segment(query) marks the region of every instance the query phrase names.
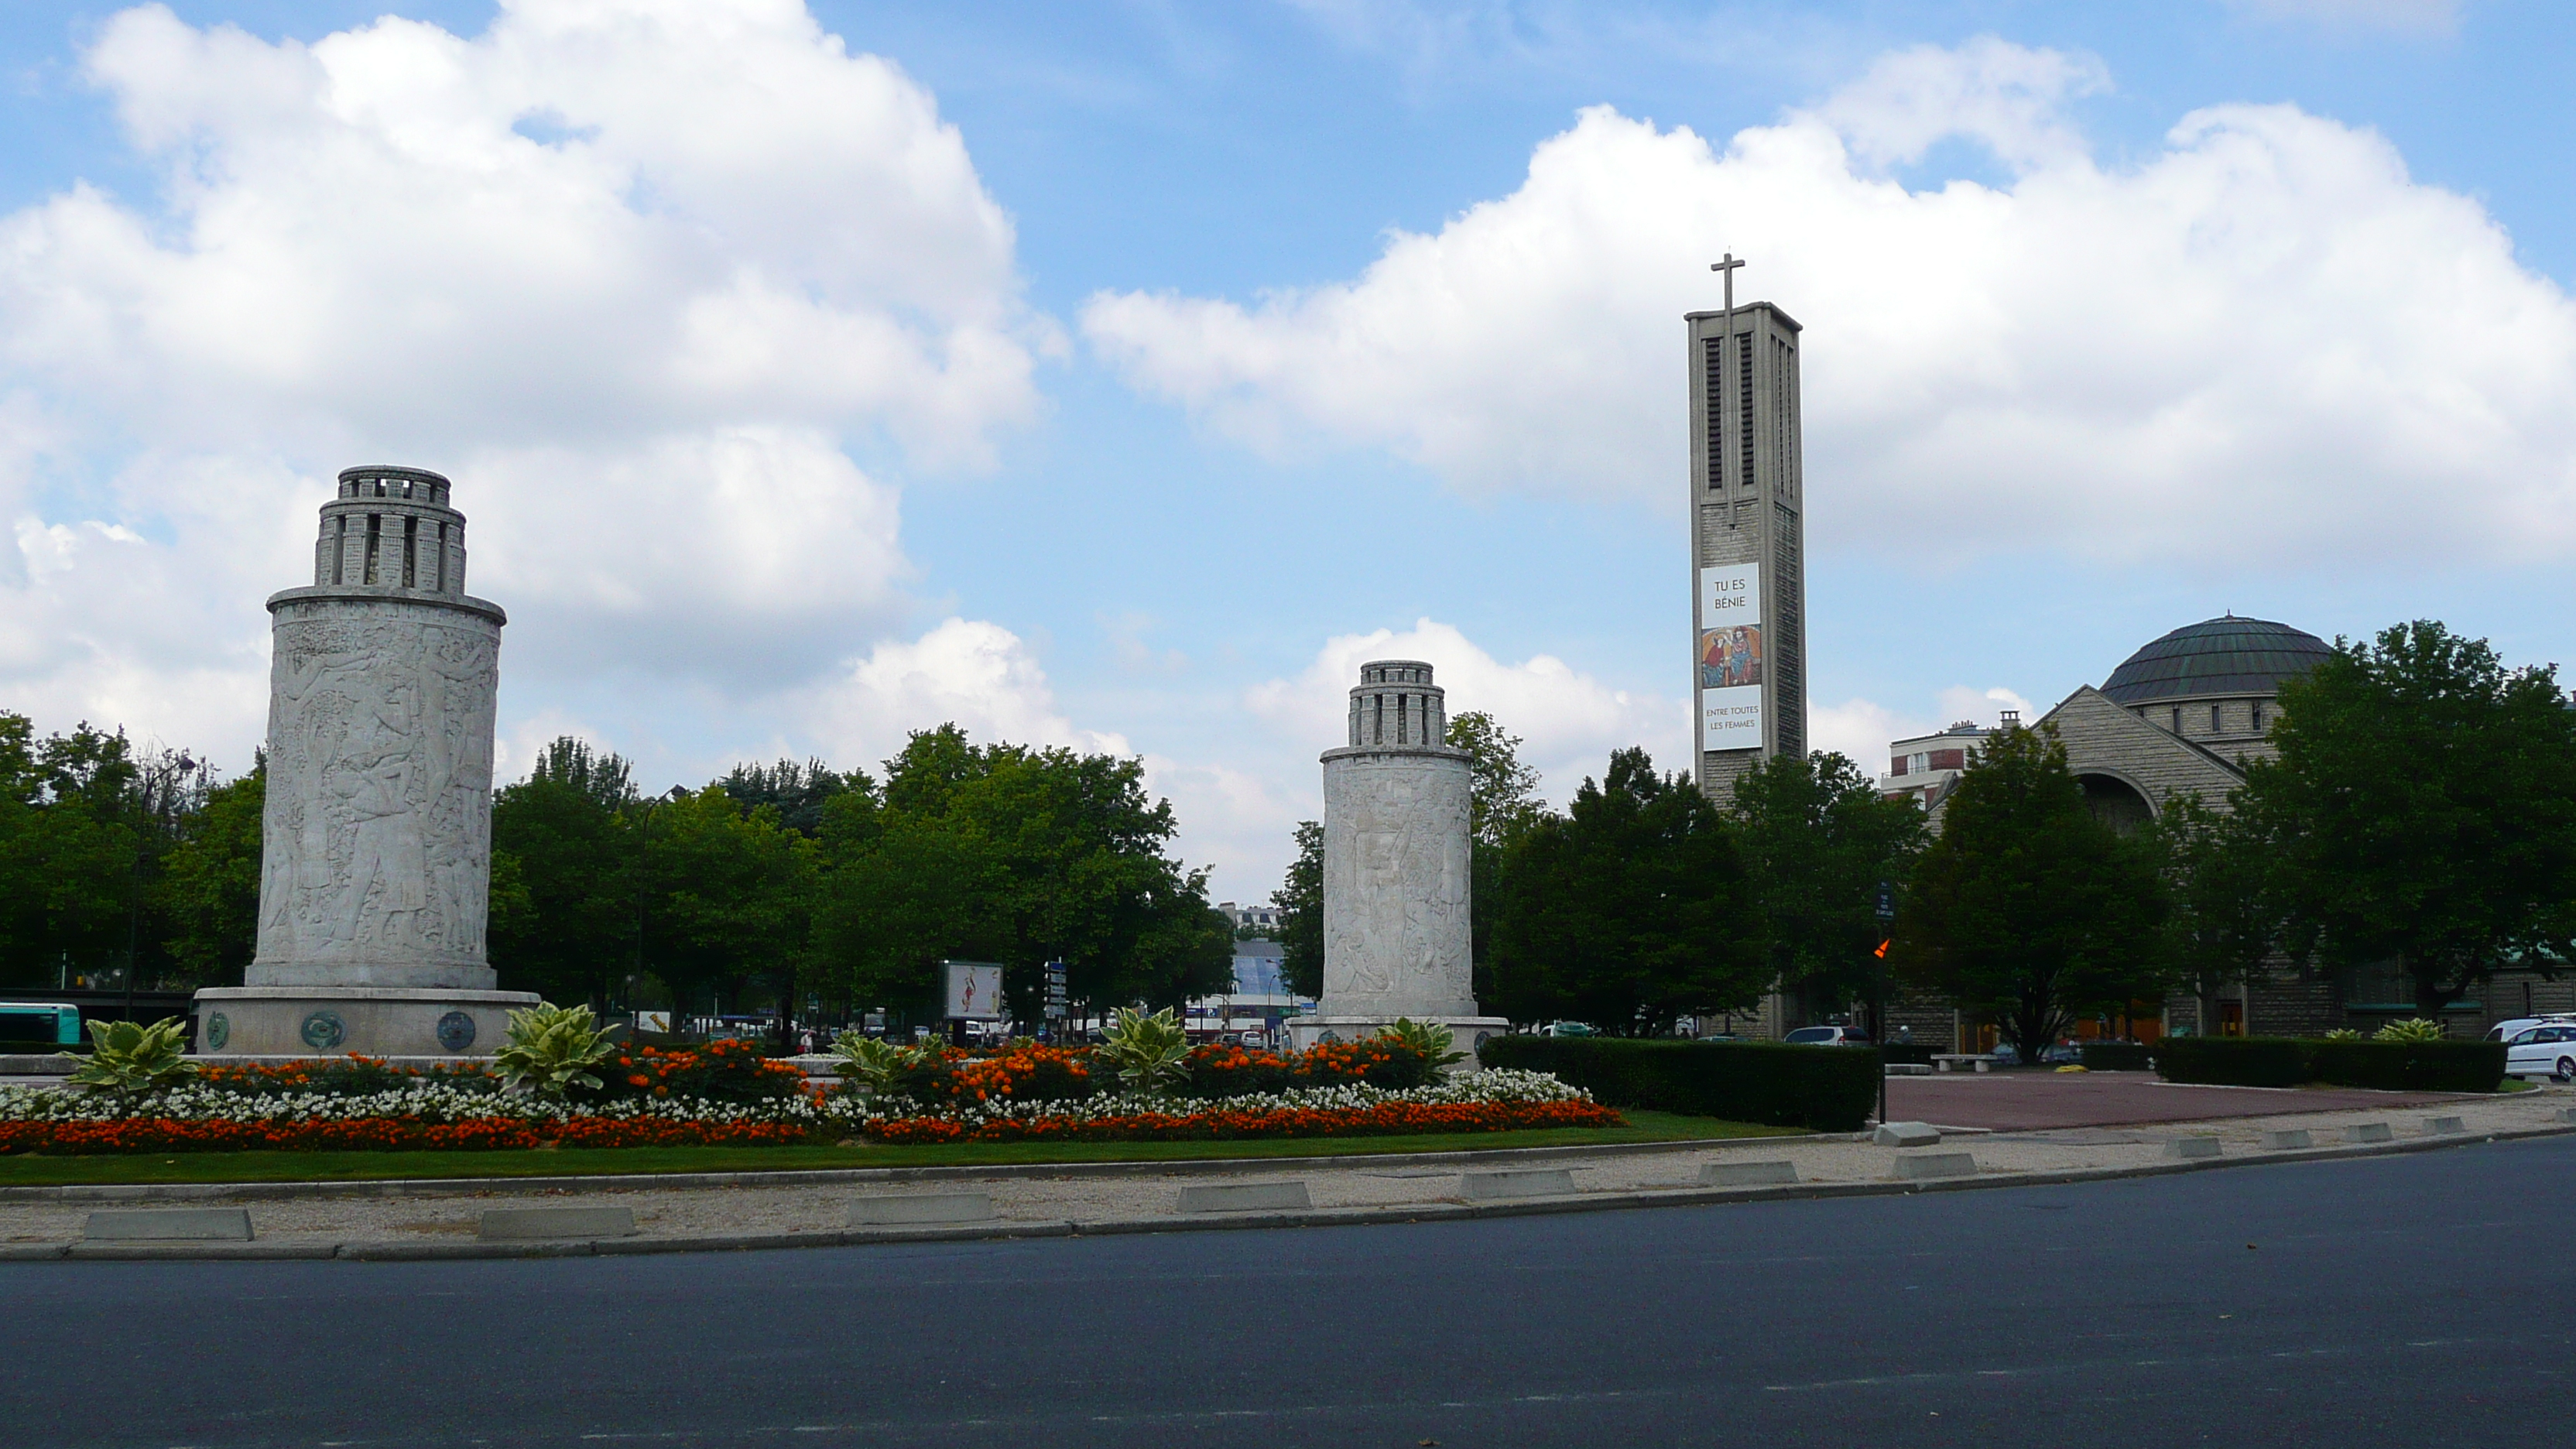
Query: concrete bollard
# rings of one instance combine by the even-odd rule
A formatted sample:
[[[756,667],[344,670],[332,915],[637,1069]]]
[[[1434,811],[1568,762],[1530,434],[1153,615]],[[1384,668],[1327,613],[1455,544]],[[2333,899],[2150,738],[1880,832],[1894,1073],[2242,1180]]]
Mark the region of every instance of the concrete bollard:
[[[949,1193],[870,1196],[853,1199],[847,1203],[847,1226],[854,1227],[988,1222],[996,1216],[989,1195],[983,1193]]]
[[[1936,1145],[1943,1139],[1937,1128],[1923,1122],[1891,1122],[1881,1124],[1871,1138],[1876,1145],[1902,1147],[1919,1147]]]
[[[1464,1173],[1461,1177],[1461,1196],[1472,1201],[1568,1195],[1577,1192],[1567,1168],[1506,1170]]]
[[[2216,1158],[2222,1155],[2221,1139],[2215,1136],[2197,1135],[2172,1139],[2167,1142],[2165,1155],[2172,1158],[2191,1160]]]
[[[1911,1154],[1894,1159],[1890,1175],[1895,1180],[1914,1181],[1960,1177],[1974,1175],[1978,1170],[1972,1154],[1965,1152]]]
[[[2423,1118],[2423,1129],[2429,1135],[2444,1135],[2461,1134],[2466,1132],[2464,1118],[2457,1116],[2439,1116]]]
[[[2310,1148],[2314,1145],[2311,1133],[2305,1129],[2268,1130],[2261,1133],[2261,1146],[2267,1150],[2289,1150]]]
[[[109,1211],[91,1212],[85,1219],[83,1235],[86,1240],[131,1241],[250,1241],[254,1236],[246,1209],[194,1208]]]
[[[2343,1141],[2350,1144],[2385,1142],[2393,1140],[2393,1130],[2386,1121],[2349,1125],[2343,1131]]]
[[[623,1206],[488,1209],[479,1216],[477,1237],[484,1240],[592,1239],[631,1236],[637,1232],[632,1207]]]
[[[1269,1210],[1304,1210],[1312,1207],[1308,1186],[1304,1180],[1276,1181],[1184,1187],[1179,1194],[1178,1210],[1187,1213]]]
[[[1742,1162],[1715,1162],[1704,1164],[1698,1180],[1702,1186],[1749,1186],[1793,1184],[1799,1180],[1794,1163],[1785,1160]]]

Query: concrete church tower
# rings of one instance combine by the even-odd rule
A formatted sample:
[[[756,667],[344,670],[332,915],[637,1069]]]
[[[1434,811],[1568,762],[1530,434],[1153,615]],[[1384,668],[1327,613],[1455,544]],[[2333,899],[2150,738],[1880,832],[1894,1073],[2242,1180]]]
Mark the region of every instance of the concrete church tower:
[[[1401,1017],[1450,1027],[1457,1049],[1472,1053],[1461,1069],[1473,1070],[1473,1047],[1509,1027],[1505,1019],[1480,1015],[1472,991],[1470,756],[1445,744],[1445,693],[1433,683],[1433,666],[1416,660],[1384,660],[1365,664],[1349,698],[1348,745],[1322,755],[1325,798],[1323,861],[1324,984],[1316,1015],[1292,1022],[1292,1035],[1301,1049],[1325,1039],[1356,1041]]]
[[[509,1009],[536,1003],[535,995],[498,992],[485,956],[497,654],[505,613],[495,604],[465,595],[464,516],[450,506],[450,481],[436,472],[365,466],[340,473],[336,498],[322,506],[313,585],[272,595],[273,656],[257,954],[242,987],[199,992],[200,1047],[215,1054],[308,1056],[349,1052],[401,1057],[485,1055],[499,1043]]]
[[[1799,324],[1767,302],[1686,316],[1690,391],[1695,726],[1700,787],[1722,803],[1731,799],[1733,782],[1759,761],[1806,753],[1807,655],[1804,630],[1802,453],[1799,393]]]

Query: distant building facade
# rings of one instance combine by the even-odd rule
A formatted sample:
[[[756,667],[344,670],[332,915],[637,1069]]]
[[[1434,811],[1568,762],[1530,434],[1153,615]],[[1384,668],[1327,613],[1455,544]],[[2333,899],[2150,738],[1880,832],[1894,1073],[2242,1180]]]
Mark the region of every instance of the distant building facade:
[[[1216,908],[1226,916],[1237,931],[1252,930],[1275,933],[1280,925],[1281,913],[1277,907],[1257,904],[1243,907],[1229,901],[1220,903]]]
[[[2178,797],[2193,796],[2211,810],[2227,811],[2250,762],[2275,756],[2268,734],[2280,716],[2279,685],[2312,669],[2332,652],[2322,639],[2287,624],[2228,615],[2176,629],[2133,652],[2099,687],[2081,686],[2037,722],[2055,733],[2095,815],[2126,834],[2160,817]],[[2134,1034],[2311,1035],[2346,1026],[2364,1030],[2417,1013],[2410,979],[2400,969],[2363,970],[2339,978],[2298,973],[2284,968],[2232,987],[2205,1023],[2195,998],[2175,996],[2127,1024]],[[2576,1009],[2576,980],[2545,981],[2530,972],[2495,977],[2480,999],[2463,1001],[2446,1014],[2450,1035],[2475,1037],[2494,1021],[2541,1011]],[[1958,776],[1933,765],[1947,732],[1891,742],[1891,774],[1879,782],[1883,794],[1919,791],[1938,830],[1944,798]],[[1917,1041],[1955,1041],[1962,1051],[1990,1045],[1993,1032],[1939,1002],[1916,998],[1891,1010],[1891,1025],[1908,1025]],[[1926,778],[1913,781],[1916,758],[1925,756]]]

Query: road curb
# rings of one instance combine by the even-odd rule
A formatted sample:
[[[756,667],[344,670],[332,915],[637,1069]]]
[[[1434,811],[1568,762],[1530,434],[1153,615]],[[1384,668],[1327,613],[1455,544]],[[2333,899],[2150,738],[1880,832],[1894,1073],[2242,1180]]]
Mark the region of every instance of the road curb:
[[[1072,1221],[1003,1221],[957,1225],[538,1242],[410,1242],[94,1243],[0,1244],[0,1262],[84,1260],[339,1260],[388,1262],[725,1252],[1047,1238],[1407,1224],[1676,1207],[1906,1195],[2075,1184],[2196,1173],[2244,1167],[2345,1160],[2436,1151],[2474,1145],[2576,1135],[2576,1123],[2198,1160],[1922,1181],[1876,1181],[1727,1188],[1688,1186],[1471,1203],[1447,1201],[1357,1207]]]
[[[546,1177],[452,1178],[179,1184],[95,1184],[0,1186],[0,1202],[123,1202],[244,1197],[278,1199],[488,1195],[495,1196],[740,1187],[798,1187],[997,1178],[1227,1175],[1275,1169],[1327,1169],[1359,1162],[1377,1166],[1439,1166],[1540,1161],[1545,1159],[1773,1147],[1800,1142],[1848,1140],[1863,1134],[1793,1133],[1774,1136],[1381,1154],[1350,1153],[1284,1157],[828,1169],[656,1174],[610,1174]]]

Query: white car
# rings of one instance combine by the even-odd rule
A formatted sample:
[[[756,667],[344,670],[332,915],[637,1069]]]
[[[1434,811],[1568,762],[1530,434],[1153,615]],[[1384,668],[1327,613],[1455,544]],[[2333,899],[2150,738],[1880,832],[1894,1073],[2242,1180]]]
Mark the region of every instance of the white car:
[[[2507,1038],[2507,1075],[2520,1077],[2546,1075],[2562,1081],[2576,1079],[2576,1023],[2557,1022],[2528,1027]]]
[[[2511,1019],[2503,1021],[2490,1028],[2484,1040],[2501,1042],[2509,1040],[2529,1028],[2545,1025],[2576,1024],[2576,1015],[2558,1013],[2546,1015]]]
[[[1793,1030],[1782,1039],[1785,1044],[1852,1046],[1869,1046],[1871,1042],[1866,1034],[1853,1027],[1843,1026],[1812,1026]]]

